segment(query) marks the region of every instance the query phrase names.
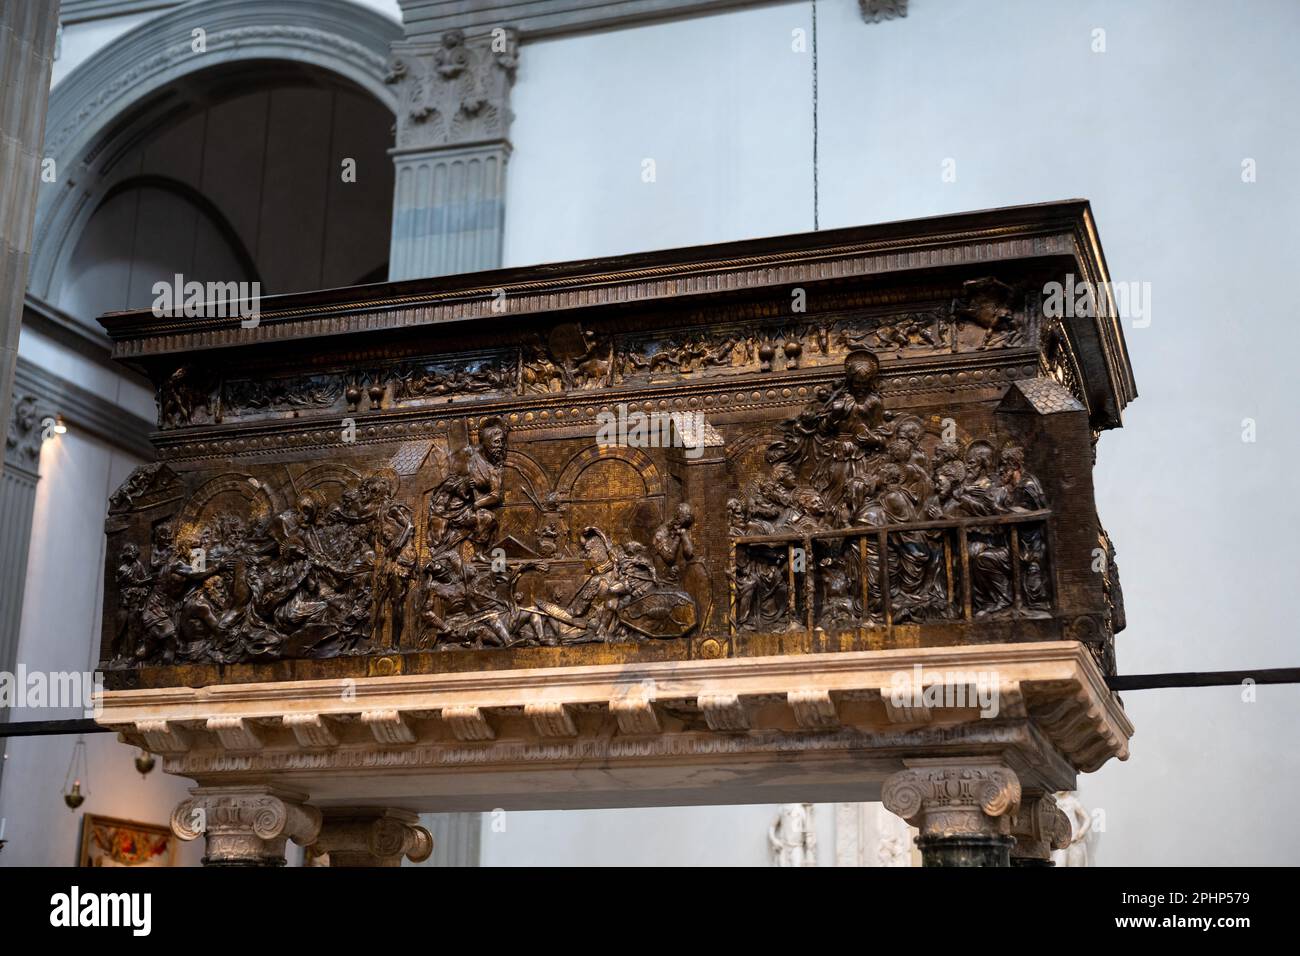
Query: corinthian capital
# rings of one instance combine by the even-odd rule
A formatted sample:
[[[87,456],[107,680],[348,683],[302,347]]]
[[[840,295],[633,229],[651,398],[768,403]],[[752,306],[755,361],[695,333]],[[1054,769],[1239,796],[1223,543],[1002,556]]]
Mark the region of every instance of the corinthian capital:
[[[397,87],[400,99],[396,144],[399,149],[447,147],[507,139],[513,115],[508,104],[518,61],[517,36],[512,29],[498,28],[487,34],[468,36],[458,29],[445,32],[438,43],[395,42],[386,82]]]
[[[291,839],[300,846],[314,842],[321,828],[321,811],[304,803],[305,795],[267,786],[243,786],[245,787],[195,788],[190,798],[180,803],[172,814],[172,831],[182,840],[194,840],[201,836],[206,838],[205,865],[250,866],[276,866],[285,864],[284,852],[286,840]]]
[[[37,405],[36,396],[15,393],[6,432],[5,455],[6,464],[34,471],[39,462],[42,433]]]
[[[1021,796],[1020,782],[1014,772],[1002,766],[971,763],[944,764],[917,767],[899,772],[887,779],[882,789],[882,801],[885,807],[919,829],[922,838],[945,839],[967,836],[1007,836],[1010,832],[1012,816],[1019,805]]]

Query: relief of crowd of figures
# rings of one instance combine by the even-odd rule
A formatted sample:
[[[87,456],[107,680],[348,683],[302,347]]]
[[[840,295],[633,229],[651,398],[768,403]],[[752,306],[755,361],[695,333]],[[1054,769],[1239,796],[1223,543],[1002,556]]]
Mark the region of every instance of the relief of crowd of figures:
[[[1047,616],[1051,606],[1045,517],[1049,505],[1039,480],[1026,470],[1023,448],[976,438],[963,446],[941,434],[931,436],[921,418],[889,413],[874,385],[880,364],[872,353],[858,350],[845,359],[845,381],[782,426],[780,437],[767,448],[768,474],[750,481],[743,494],[727,502],[729,531],[735,544],[732,624],[740,630],[767,631],[803,627],[808,620],[827,629],[858,624],[900,623],[1014,612],[1024,616]],[[881,574],[881,542],[888,568]]]
[[[408,597],[414,590],[416,648],[433,649],[537,646],[680,637],[694,630],[708,583],[689,536],[693,517],[685,504],[655,532],[650,548],[634,540],[617,546],[601,528],[585,527],[577,536],[584,576],[572,595],[524,602],[517,591],[521,575],[547,571],[546,553],[555,554],[555,527],[538,527],[538,558],[503,560],[499,537],[507,429],[499,419],[489,419],[480,425],[478,441],[457,450],[428,499],[425,548],[417,548],[415,514],[396,498],[400,476],[390,467],[347,484],[334,504],[310,489],[299,494],[290,508],[251,517],[223,508],[198,521],[165,520],[152,527],[147,561],[134,541],[121,546],[115,577],[118,605],[111,656],[113,664],[210,662],[231,663],[291,657],[320,658],[375,651],[394,644],[406,628]],[[164,464],[139,468],[112,498],[109,520],[148,503],[151,493],[177,479]]]
[[[186,365],[175,370],[159,387],[160,424],[169,429],[266,415],[318,411],[355,412],[450,401],[468,397],[547,394],[729,373],[760,373],[839,364],[848,352],[862,349],[901,356],[972,352],[1032,345],[1021,294],[998,279],[967,280],[960,295],[945,305],[880,315],[801,320],[756,329],[751,325],[719,326],[668,333],[597,333],[568,322],[526,339],[519,347],[446,359],[402,362],[370,368],[255,379],[224,379]]]
[[[146,551],[135,540],[121,545],[115,574],[118,600],[111,658],[119,666],[144,663],[233,662],[370,653],[398,647],[436,649],[541,646],[681,638],[707,628],[715,601],[708,566],[727,557],[698,553],[693,509],[683,502],[639,541],[624,527],[569,527],[565,503],[552,494],[507,502],[508,425],[489,417],[442,464],[417,516],[401,486],[421,462],[427,447],[362,476],[338,477],[333,493],[297,488],[291,476],[282,496],[291,506],[270,508],[258,478],[233,476],[215,481],[242,494],[246,507],[161,507],[180,500],[177,475],[164,463],[138,469],[110,501],[110,522],[147,507],[172,515],[152,524]],[[826,628],[997,615],[1047,616],[1051,606],[1045,494],[1017,445],[978,438],[959,444],[914,415],[894,416],[877,391],[879,359],[867,350],[846,355],[843,380],[784,423],[764,450],[765,474],[736,477],[738,494],[727,502],[732,629],[776,632],[813,624]],[[502,508],[530,504],[536,516],[527,544],[503,530]]]

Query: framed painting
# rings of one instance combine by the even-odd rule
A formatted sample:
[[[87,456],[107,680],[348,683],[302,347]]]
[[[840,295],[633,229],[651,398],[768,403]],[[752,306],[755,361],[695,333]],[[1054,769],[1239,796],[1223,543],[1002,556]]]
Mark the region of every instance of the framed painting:
[[[89,814],[84,814],[79,859],[79,867],[175,867],[176,839],[169,826],[143,823]]]

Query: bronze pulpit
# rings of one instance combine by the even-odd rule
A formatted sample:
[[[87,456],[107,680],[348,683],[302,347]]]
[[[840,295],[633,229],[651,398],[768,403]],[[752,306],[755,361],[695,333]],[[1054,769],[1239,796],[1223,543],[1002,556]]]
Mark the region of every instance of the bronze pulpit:
[[[104,316],[117,358],[157,383],[159,461],[135,471],[109,501],[102,663],[108,689],[103,720],[201,784],[191,804],[239,814],[272,805],[286,822],[275,835],[216,840],[230,857],[275,857],[287,836],[313,843],[324,820],[377,807],[406,828],[411,811],[876,798],[920,827],[928,863],[1041,862],[1060,822],[1049,795],[1126,748],[1132,728],[1105,684],[1124,613],[1113,548],[1097,516],[1091,482],[1097,440],[1136,393],[1089,205],[1074,201],[703,247],[267,298],[255,318],[133,312]],[[983,681],[994,689],[996,715],[952,696]],[[1062,303],[1056,289],[1086,289]],[[178,833],[200,835],[179,815]]]

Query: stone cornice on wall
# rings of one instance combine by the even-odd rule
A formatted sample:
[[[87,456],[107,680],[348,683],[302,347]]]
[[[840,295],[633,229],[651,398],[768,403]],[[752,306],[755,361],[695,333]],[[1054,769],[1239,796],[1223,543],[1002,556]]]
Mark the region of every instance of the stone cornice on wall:
[[[526,39],[567,35],[606,29],[630,27],[650,23],[762,6],[793,4],[794,0],[630,0],[501,0],[492,3],[450,2],[443,0],[399,0],[408,39],[435,39],[447,30],[458,29],[470,34],[488,32],[497,27],[512,26]],[[868,23],[906,14],[906,0],[891,0],[884,4],[859,0],[863,16]],[[886,15],[884,7],[894,12]]]
[[[135,15],[180,6],[185,0],[62,0],[60,7],[60,19],[62,23],[69,25],[103,19]]]
[[[33,395],[36,399],[39,416],[60,414],[70,429],[92,436],[143,461],[153,461],[157,453],[148,438],[154,427],[150,422],[32,362],[20,354],[18,359],[15,380],[15,392],[20,395]]]

